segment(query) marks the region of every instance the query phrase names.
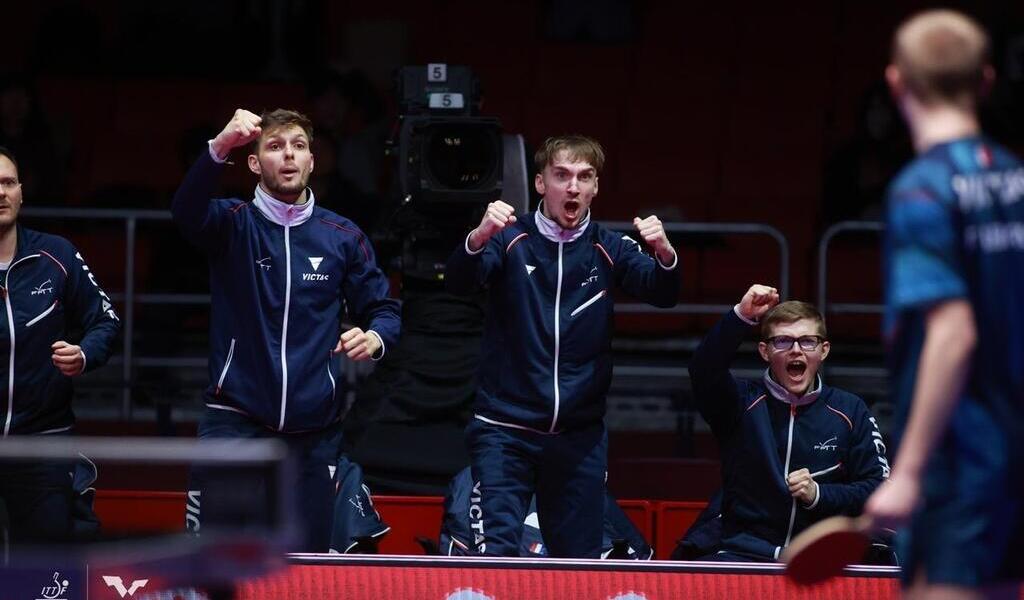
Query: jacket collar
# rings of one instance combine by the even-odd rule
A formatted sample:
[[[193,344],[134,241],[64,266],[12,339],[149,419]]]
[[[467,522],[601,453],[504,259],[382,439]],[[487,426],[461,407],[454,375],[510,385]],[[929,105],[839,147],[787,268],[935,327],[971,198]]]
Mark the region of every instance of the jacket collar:
[[[291,204],[278,200],[263,190],[258,183],[255,190],[254,203],[260,212],[269,220],[276,224],[283,226],[295,226],[306,222],[312,215],[315,203],[314,195],[311,188],[306,188],[307,200],[304,204]]]
[[[550,219],[543,214],[543,200],[542,200],[535,213],[535,223],[539,232],[546,238],[553,242],[572,242],[579,238],[587,228],[590,222],[590,212],[589,207],[586,214],[577,226],[571,229],[564,229],[554,221]]]
[[[790,392],[772,378],[770,373],[770,369],[766,369],[763,376],[763,380],[767,389],[772,396],[781,401],[794,406],[803,406],[813,403],[820,395],[823,387],[823,383],[820,374],[816,374],[816,387],[802,395],[798,396]]]

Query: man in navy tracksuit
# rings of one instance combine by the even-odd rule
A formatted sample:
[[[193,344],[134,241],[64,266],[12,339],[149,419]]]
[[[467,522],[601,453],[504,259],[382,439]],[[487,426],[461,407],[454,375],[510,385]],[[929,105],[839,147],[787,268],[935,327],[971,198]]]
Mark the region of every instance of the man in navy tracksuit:
[[[815,307],[799,301],[781,303],[776,289],[754,284],[735,307],[725,315],[703,341],[689,364],[695,401],[719,442],[722,458],[723,500],[722,550],[704,560],[775,561],[783,548],[802,530],[827,516],[859,514],[867,497],[890,473],[880,432],[863,401],[853,394],[823,385],[817,370],[830,351],[823,320]],[[739,345],[760,321],[759,353],[769,366],[760,380],[733,379],[728,368]]]
[[[171,213],[185,236],[208,252],[211,285],[210,384],[203,394],[207,409],[199,428],[199,438],[277,437],[285,440],[301,460],[298,496],[306,529],[305,550],[328,551],[331,518],[344,392],[338,389],[341,351],[353,360],[380,359],[399,334],[398,302],[388,298],[388,280],[377,266],[369,240],[352,222],[316,205],[307,183],[314,161],[309,146],[313,130],[306,116],[281,109],[258,116],[240,108],[189,172],[174,197]],[[204,519],[237,518],[237,507],[210,497],[214,484],[226,494],[235,492],[233,484],[211,482],[211,473],[196,469],[186,514],[188,529],[197,532]],[[230,149],[254,143],[247,166],[260,178],[252,200],[226,199],[211,200]],[[358,326],[343,331],[341,319],[345,310]]]
[[[656,259],[643,253],[639,242],[591,222],[589,207],[598,190],[598,175],[605,158],[598,142],[581,136],[549,138],[534,157],[538,171],[534,186],[543,197],[540,210],[517,219],[511,206],[499,201],[490,204],[482,220],[449,259],[445,278],[452,292],[469,293],[488,287],[489,301],[475,414],[466,431],[475,489],[469,510],[478,551],[489,555],[518,555],[523,522],[532,496],[535,492],[540,526],[552,557],[599,557],[601,551],[607,439],[603,421],[606,394],[612,374],[611,342],[613,318],[612,290],[616,286],[656,306],[669,307],[676,304],[680,282],[677,257],[657,216],[633,220],[641,238],[653,249]]]
[[[6,316],[0,322],[0,371],[4,391],[0,405],[0,430],[3,435],[66,435],[73,429],[74,419],[71,403],[73,393],[72,378],[106,363],[120,326],[110,301],[76,249],[64,238],[27,229],[16,223],[23,199],[16,161],[8,150],[0,147],[0,295]],[[0,464],[0,503],[6,504],[11,541],[65,540],[71,535],[72,481],[73,464],[62,461],[38,461],[31,464]]]

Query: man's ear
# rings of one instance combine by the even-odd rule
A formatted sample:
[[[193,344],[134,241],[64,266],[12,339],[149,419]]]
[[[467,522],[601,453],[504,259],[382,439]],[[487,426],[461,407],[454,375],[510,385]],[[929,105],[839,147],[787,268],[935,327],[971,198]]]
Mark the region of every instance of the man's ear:
[[[996,78],[996,74],[994,68],[990,65],[985,65],[983,68],[982,75],[981,88],[979,91],[979,97],[984,98],[988,96],[994,86]]]
[[[258,158],[255,154],[250,154],[247,158],[248,168],[249,166],[250,171],[259,176],[261,176],[261,167]]]
[[[902,75],[898,67],[893,64],[889,64],[886,68],[884,74],[890,93],[894,100],[898,101],[905,91],[905,85],[903,81]]]
[[[537,173],[535,177],[535,189],[542,197],[545,193],[546,188],[544,184],[543,178],[541,173]]]
[[[758,343],[758,350],[760,355],[765,362],[770,362],[770,354],[768,346],[764,341]]]
[[[828,341],[824,341],[822,345],[822,361],[824,361],[827,357],[830,351],[830,342]]]

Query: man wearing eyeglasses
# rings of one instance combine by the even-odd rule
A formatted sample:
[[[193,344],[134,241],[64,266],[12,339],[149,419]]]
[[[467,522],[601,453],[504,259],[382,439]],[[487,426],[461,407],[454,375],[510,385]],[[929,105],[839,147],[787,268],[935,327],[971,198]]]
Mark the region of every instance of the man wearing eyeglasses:
[[[871,492],[888,476],[889,468],[881,435],[863,400],[853,394],[825,385],[818,371],[830,350],[823,318],[811,304],[794,301],[780,303],[776,288],[754,284],[704,339],[689,364],[695,402],[717,438],[722,456],[723,508],[722,549],[704,560],[772,562],[799,532],[823,518],[839,514],[856,515]],[[760,379],[751,380],[736,379],[729,373],[730,362],[752,326],[760,326],[759,356],[769,365]]]
[[[0,307],[5,317],[0,317],[0,419],[0,436],[69,434],[75,424],[71,404],[73,393],[72,378],[106,363],[120,325],[111,303],[77,250],[64,238],[27,229],[17,222],[23,199],[16,160],[7,149],[0,147]],[[32,464],[0,464],[0,504],[6,504],[11,542],[65,541],[72,532],[72,464],[39,460]]]

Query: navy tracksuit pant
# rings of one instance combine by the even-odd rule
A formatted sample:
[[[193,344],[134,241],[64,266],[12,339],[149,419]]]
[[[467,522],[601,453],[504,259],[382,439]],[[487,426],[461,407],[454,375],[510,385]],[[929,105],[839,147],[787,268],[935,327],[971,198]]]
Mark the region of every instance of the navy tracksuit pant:
[[[607,455],[607,435],[603,421],[578,429],[549,434],[494,425],[473,418],[466,430],[466,440],[471,460],[474,488],[470,498],[470,521],[478,551],[483,554],[497,556],[519,556],[520,540],[531,497],[535,492],[540,529],[552,557],[577,558],[601,558]]]
[[[6,523],[0,523],[0,530],[8,527],[12,543],[66,542],[72,539],[72,505],[74,497],[72,483],[73,461],[41,460],[31,462],[23,461],[0,464],[0,503],[5,507]]]
[[[243,415],[229,411],[208,408],[199,425],[198,436],[200,440],[220,438],[251,439],[272,437],[286,442],[296,467],[297,481],[283,482],[293,494],[303,540],[288,550],[303,552],[325,552],[329,550],[335,498],[335,470],[340,452],[341,434],[340,422],[314,432],[283,434],[269,429]],[[186,510],[186,529],[197,535],[202,528],[217,527],[229,532],[250,528],[259,529],[273,526],[280,507],[277,503],[279,490],[268,487],[265,470],[194,465],[191,470]]]

